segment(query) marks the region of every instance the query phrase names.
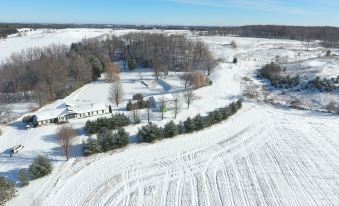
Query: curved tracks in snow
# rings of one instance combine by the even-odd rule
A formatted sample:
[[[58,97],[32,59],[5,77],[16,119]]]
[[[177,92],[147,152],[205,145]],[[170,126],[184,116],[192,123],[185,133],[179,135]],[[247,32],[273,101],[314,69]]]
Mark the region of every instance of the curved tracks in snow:
[[[35,198],[42,200],[44,204],[63,205],[158,205],[205,205],[209,206],[226,205],[334,205],[339,202],[339,144],[339,120],[332,116],[323,116],[319,117],[305,112],[295,112],[280,110],[267,106],[256,105],[253,109],[244,110],[228,121],[204,131],[150,145],[133,148],[115,154],[80,160],[68,167],[62,168],[63,172],[58,175],[48,192],[42,193]]]

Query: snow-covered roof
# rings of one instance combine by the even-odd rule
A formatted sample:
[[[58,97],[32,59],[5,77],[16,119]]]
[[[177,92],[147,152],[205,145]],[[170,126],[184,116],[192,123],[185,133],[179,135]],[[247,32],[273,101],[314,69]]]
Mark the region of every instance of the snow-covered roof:
[[[39,121],[49,120],[52,119],[57,118],[61,116],[67,115],[68,114],[68,110],[67,112],[66,108],[62,108],[58,109],[48,110],[42,111],[36,114],[38,122]]]
[[[165,101],[169,101],[173,100],[173,95],[171,94],[164,94],[160,95],[155,95],[151,97],[153,98],[155,102],[161,102],[163,97],[165,100]]]
[[[65,107],[47,110],[42,111],[35,114],[37,116],[37,120],[40,121],[48,120],[64,116],[71,114],[77,113],[78,114],[96,111],[106,110],[107,108],[105,104],[101,103],[98,103],[94,104],[90,104],[75,106],[70,107],[68,103],[67,105],[69,106]]]
[[[103,103],[98,103],[94,104],[80,105],[78,106],[68,107],[68,111],[71,113],[83,113],[95,111],[106,110],[107,108],[107,106]]]

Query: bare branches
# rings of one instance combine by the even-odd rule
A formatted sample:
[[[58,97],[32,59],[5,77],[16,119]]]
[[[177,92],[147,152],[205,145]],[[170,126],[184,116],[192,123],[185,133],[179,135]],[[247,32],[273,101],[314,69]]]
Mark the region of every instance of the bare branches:
[[[118,107],[119,105],[123,100],[123,90],[122,86],[120,82],[115,82],[117,83],[113,83],[110,89],[109,99]]]
[[[57,134],[58,140],[60,144],[64,151],[64,155],[65,155],[67,162],[69,159],[71,146],[74,142],[76,135],[77,137],[77,132],[70,126],[62,126],[57,129]]]
[[[173,98],[172,100],[174,105],[173,110],[174,118],[176,118],[179,113],[180,113],[182,105],[182,99],[180,95],[179,94],[175,94],[174,93]]]
[[[0,124],[1,124],[9,120],[10,118],[10,109],[8,105],[4,104],[0,104]]]
[[[188,90],[184,95],[184,99],[187,105],[188,110],[189,109],[191,104],[195,99],[196,97],[193,92],[192,90]]]

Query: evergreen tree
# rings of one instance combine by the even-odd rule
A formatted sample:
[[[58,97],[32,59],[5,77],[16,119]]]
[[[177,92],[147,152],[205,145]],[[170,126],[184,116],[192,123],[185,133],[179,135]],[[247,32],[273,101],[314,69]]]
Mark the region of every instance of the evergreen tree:
[[[30,165],[28,170],[30,175],[32,178],[33,179],[37,179],[45,176],[50,174],[52,171],[52,166],[49,159],[46,156],[40,155],[36,157],[31,165]]]
[[[98,134],[98,142],[101,146],[103,152],[106,152],[110,150],[114,149],[113,146],[113,134],[110,130],[106,129],[104,131]]]
[[[178,133],[178,128],[176,124],[175,125],[174,121],[172,121],[168,122],[166,125],[165,123],[164,130],[164,136],[168,138],[176,136]]]
[[[5,177],[1,176],[0,177],[0,205],[5,205],[5,203],[15,197],[16,193],[15,184],[7,180],[6,179]]]
[[[132,111],[133,107],[133,105],[131,101],[132,100],[129,100],[126,106],[126,110],[128,111]]]
[[[129,133],[126,132],[125,129],[122,128],[118,130],[117,133],[116,132],[114,136],[115,140],[115,148],[119,148],[127,146],[129,142]]]
[[[188,117],[186,121],[184,123],[185,132],[188,133],[190,133],[194,131],[195,127],[194,123],[190,117]]]
[[[204,118],[199,114],[200,115],[195,116],[193,119],[194,130],[202,130],[205,126],[204,122]]]
[[[18,178],[21,183],[21,186],[25,186],[29,185],[29,179],[28,174],[26,170],[27,169],[20,169],[18,174]]]
[[[87,156],[88,156],[102,152],[102,150],[101,146],[96,139],[91,138],[90,137],[86,143],[84,143],[83,152],[84,150],[84,155]]]
[[[157,139],[161,139],[163,136],[162,131],[163,130],[156,125],[151,123],[147,125],[142,127],[143,128],[139,128],[138,135],[140,141],[143,142],[147,142],[149,143],[155,141]]]
[[[92,57],[90,61],[92,66],[92,78],[93,80],[97,80],[99,76],[100,77],[101,75],[102,70],[103,72],[103,67],[100,61],[97,57]]]
[[[135,59],[133,55],[129,55],[127,62],[128,60],[128,67],[130,70],[134,70],[137,66],[136,60]]]

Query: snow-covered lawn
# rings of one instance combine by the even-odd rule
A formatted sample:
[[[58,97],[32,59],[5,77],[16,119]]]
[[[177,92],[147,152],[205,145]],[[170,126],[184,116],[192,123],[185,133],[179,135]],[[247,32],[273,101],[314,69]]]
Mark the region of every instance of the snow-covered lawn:
[[[81,135],[73,149],[73,157],[66,163],[55,137],[56,124],[24,131],[22,123],[17,122],[2,128],[4,134],[0,138],[0,174],[14,179],[19,168],[27,168],[37,154],[47,154],[53,161],[54,170],[52,174],[44,178],[31,182],[29,186],[19,189],[18,197],[9,202],[9,205],[209,205],[334,205],[339,202],[339,126],[339,118],[333,115],[304,111],[291,110],[285,107],[274,107],[245,100],[243,109],[228,120],[198,133],[183,135],[151,144],[141,144],[131,143],[127,148],[103,154],[86,157],[81,156],[81,141],[87,138],[83,133],[82,129],[87,119],[74,120],[70,124],[79,130]],[[241,81],[244,76],[255,77],[254,71],[265,63],[269,63],[276,55],[289,56],[291,61],[299,61],[317,57],[325,51],[315,43],[311,45],[310,52],[306,52],[304,43],[295,41],[224,37],[203,37],[217,57],[225,57],[225,62],[218,65],[210,76],[214,84],[194,91],[197,98],[188,110],[184,103],[176,122],[199,113],[203,114],[236,100],[241,94]],[[124,102],[118,107],[113,107],[114,112],[123,112],[128,100],[136,93],[141,93],[145,96],[182,92],[183,86],[179,79],[180,73],[172,73],[162,82],[155,82],[154,86],[147,87],[140,82],[140,72],[144,82],[152,82],[154,78],[151,71],[146,69],[138,69],[132,72],[122,70],[121,79],[125,93]],[[66,102],[110,103],[108,99],[110,84],[102,80],[84,86],[66,98],[46,106],[42,110],[58,108]],[[158,111],[153,111],[153,121],[161,125],[173,118],[173,114],[167,113],[164,120],[160,120]],[[22,144],[26,147],[12,158],[9,158],[8,148],[18,144]],[[130,133],[132,143],[139,126],[131,125],[125,129]],[[234,39],[239,47],[235,50],[227,46]],[[235,65],[229,63],[236,55],[240,62]],[[144,117],[141,125],[147,121]],[[123,30],[119,33],[128,32]]]

